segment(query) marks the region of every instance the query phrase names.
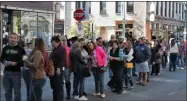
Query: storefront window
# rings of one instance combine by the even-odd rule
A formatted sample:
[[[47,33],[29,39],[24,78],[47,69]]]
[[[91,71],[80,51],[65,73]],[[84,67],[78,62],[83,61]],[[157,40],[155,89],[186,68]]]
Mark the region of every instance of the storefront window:
[[[38,37],[44,38],[43,39],[46,45],[46,48],[49,49],[51,48],[51,41],[50,43],[51,39],[53,30],[53,18],[52,14],[40,13],[38,13]]]
[[[13,32],[17,33],[19,36],[21,33],[20,34],[21,30],[21,11],[13,11],[12,15],[13,13]]]
[[[29,12],[23,11],[21,13],[21,35],[22,41],[23,39],[25,43],[29,43],[30,42],[35,38],[37,37],[37,13],[33,12]]]
[[[43,38],[44,41],[47,49],[51,49],[51,45],[50,41],[52,36],[53,30],[53,15],[51,14],[42,13],[28,12],[22,11],[21,14],[21,37],[24,41],[26,43],[30,42],[35,38],[39,37]]]

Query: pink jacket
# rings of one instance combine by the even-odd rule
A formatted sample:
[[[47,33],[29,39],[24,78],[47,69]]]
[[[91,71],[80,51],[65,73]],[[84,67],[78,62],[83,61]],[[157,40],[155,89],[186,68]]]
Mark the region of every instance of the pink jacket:
[[[70,58],[70,48],[68,46],[64,46],[66,50],[66,60],[67,68],[70,68],[71,67]]]
[[[97,64],[99,66],[105,66],[106,64],[106,62],[107,56],[105,52],[102,48],[103,47],[97,46],[95,52],[96,50],[96,54]]]

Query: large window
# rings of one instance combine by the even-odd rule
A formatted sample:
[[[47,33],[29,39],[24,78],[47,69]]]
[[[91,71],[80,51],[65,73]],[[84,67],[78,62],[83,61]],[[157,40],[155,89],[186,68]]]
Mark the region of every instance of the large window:
[[[181,4],[179,4],[179,8],[180,20],[181,18]]]
[[[174,18],[174,13],[175,15],[174,8],[174,3],[176,2],[172,2],[172,18]]]
[[[21,36],[22,40],[27,43],[32,41],[34,38],[39,37],[43,38],[44,42],[45,42],[46,46],[47,49],[51,49],[51,46],[50,41],[52,36],[53,30],[53,18],[52,14],[41,13],[29,12],[22,11],[21,14]]]
[[[165,2],[165,17],[167,17],[167,9],[168,7],[167,6],[168,2]]]
[[[178,14],[178,3],[176,1],[176,14]]]
[[[163,1],[161,1],[160,12],[161,10],[161,16],[163,16]]]
[[[106,9],[106,2],[102,1],[100,3],[100,13],[105,13]]]
[[[159,8],[159,2],[157,0],[156,5],[156,15],[160,15],[158,14]]]
[[[129,12],[133,13],[134,11],[134,2],[132,1],[128,1],[127,4],[127,12]]]
[[[171,1],[169,1],[169,17],[171,17]]]
[[[184,11],[185,13],[184,9],[184,5],[182,3],[182,19],[184,19]]]
[[[60,10],[61,6],[60,8],[61,5],[58,3],[56,3],[55,8],[56,16],[55,14],[55,19],[60,19]]]
[[[76,1],[76,6],[75,4],[76,9],[80,9],[81,7],[81,1]]]
[[[122,13],[122,2],[120,1],[116,1],[115,5],[116,4],[115,6],[116,8],[116,13]]]

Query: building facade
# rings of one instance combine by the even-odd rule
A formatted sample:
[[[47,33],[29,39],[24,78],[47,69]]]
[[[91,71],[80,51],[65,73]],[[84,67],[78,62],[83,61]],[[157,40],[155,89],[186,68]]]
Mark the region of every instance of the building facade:
[[[54,21],[53,2],[37,2],[33,1],[17,2],[5,2],[1,1],[0,4],[0,15],[1,21],[0,19],[1,24],[0,29],[1,27],[1,38],[0,36],[1,42],[1,49],[3,45],[2,44],[4,44],[3,39],[8,38],[6,37],[10,35],[10,33],[16,32],[20,37],[20,39],[26,43],[27,43],[31,42],[34,38],[39,37],[43,38],[46,44],[46,48],[49,49],[51,48],[50,41],[50,39],[54,32]]]
[[[165,1],[164,2],[160,1],[156,2],[154,2],[156,5],[155,17],[155,21],[153,22],[151,22],[151,26],[150,30],[151,30],[149,34],[156,36],[162,37],[166,37],[172,35],[170,34],[174,34],[178,37],[183,36],[184,27],[185,15],[186,3],[184,2]],[[150,3],[149,1],[148,3]]]
[[[143,36],[148,37],[146,38],[151,39],[151,36],[154,35],[161,37],[168,36],[164,33],[172,33],[178,31],[178,30],[183,28],[184,24],[184,18],[185,3],[183,2],[170,2],[168,1],[164,2],[158,1],[160,2],[154,2],[155,4],[155,20],[151,22],[149,21],[150,11],[151,2],[135,2],[131,1],[125,2],[118,1],[114,2],[115,1],[107,2],[103,1],[99,2],[89,2],[85,1],[81,2],[65,2],[64,5],[64,10],[62,15],[64,15],[64,28],[65,34],[70,35],[71,35],[72,31],[72,26],[76,26],[77,22],[77,21],[74,20],[73,16],[73,12],[77,9],[83,9],[85,12],[85,19],[81,23],[86,24],[90,22],[90,21],[94,23],[95,27],[96,37],[99,36],[103,37],[103,39],[109,40],[110,37],[113,33],[117,36],[121,35],[123,30],[123,26],[122,22],[125,17],[125,32],[126,30],[125,36],[128,37],[133,37],[137,38]]]

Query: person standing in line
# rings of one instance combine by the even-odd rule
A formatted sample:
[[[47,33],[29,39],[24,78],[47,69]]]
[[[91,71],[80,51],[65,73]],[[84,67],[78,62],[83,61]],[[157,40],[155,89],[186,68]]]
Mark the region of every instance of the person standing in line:
[[[3,86],[5,90],[5,95],[6,101],[12,101],[12,88],[13,90],[15,95],[14,97],[14,101],[21,101],[21,66],[22,68],[24,63],[22,59],[24,55],[26,55],[24,48],[23,48],[18,45],[18,41],[19,37],[16,33],[12,33],[9,38],[9,45],[5,46],[2,51],[2,54],[0,60],[5,66],[4,71],[3,82]]]
[[[169,52],[170,54],[170,64],[169,71],[173,71],[171,70],[175,71],[176,69],[176,65],[177,57],[179,53],[179,51],[177,43],[175,43],[175,39],[172,38],[171,40]]]
[[[88,43],[89,50],[90,56],[91,70],[92,70],[95,82],[95,93],[91,94],[94,96],[100,96],[101,98],[105,98],[104,89],[104,66],[106,65],[106,61],[107,57],[105,51],[101,48],[103,47],[97,46],[96,46],[94,42],[92,42],[92,41]]]
[[[30,70],[31,74],[31,92],[30,101],[42,101],[42,98],[43,88],[46,83],[46,74],[44,68],[44,58],[42,54],[44,51],[45,53],[45,46],[44,42],[42,38],[37,38],[36,37],[35,42],[34,48],[28,58],[24,59],[24,61],[26,65]]]
[[[184,43],[182,39],[180,39],[178,43],[179,52],[178,59],[178,65],[179,69],[183,70],[184,68]]]
[[[71,83],[70,79],[71,73],[71,69],[70,54],[70,49],[67,45],[67,38],[66,38],[62,36],[61,36],[60,40],[61,39],[62,46],[63,45],[66,50],[66,65],[64,73],[65,80],[66,90],[67,95],[66,99],[69,100],[70,99],[71,87]]]
[[[24,66],[22,69],[22,76],[26,85],[27,95],[27,101],[29,101],[30,97],[31,89],[31,75],[30,71],[28,67]],[[29,56],[33,49],[32,43],[27,43],[27,47],[25,49],[26,55]]]
[[[126,64],[131,63],[133,64],[133,57],[134,59],[133,55],[134,51],[132,46],[131,41],[127,40],[124,44],[125,46],[124,50],[124,54],[126,58],[125,60],[126,66],[124,68],[124,74],[125,84],[125,88],[128,88],[128,83],[130,83],[130,87],[131,85],[130,90],[133,90],[134,89],[133,85],[132,74],[132,70],[133,66],[131,67],[127,67],[128,65]]]
[[[118,94],[122,94],[123,90],[123,80],[122,76],[124,67],[123,50],[119,48],[121,47],[118,46],[118,41],[116,40],[113,41],[113,46],[111,50],[110,51],[110,58],[109,56],[110,62],[110,68],[112,69],[114,82],[116,86],[115,85],[115,90],[111,91]]]
[[[83,56],[82,57],[82,53],[81,49],[83,48],[83,44],[82,46],[80,41],[85,41],[82,39],[80,39],[74,43],[70,53],[70,58],[72,65],[72,70],[74,74],[74,85],[73,83],[74,88],[73,86],[74,90],[73,93],[74,99],[81,100],[88,100],[83,94],[84,82],[83,69],[88,68],[87,65],[87,64]],[[79,91],[78,89],[79,87]]]
[[[51,40],[52,45],[54,48],[51,53],[49,57],[53,62],[55,70],[55,72],[54,76],[51,76],[50,79],[50,84],[53,91],[53,101],[62,101],[64,100],[64,96],[63,81],[63,73],[65,69],[66,63],[66,50],[61,44],[60,38],[57,36],[53,36]]]
[[[153,57],[155,61],[153,62],[151,75],[153,75],[155,72],[156,77],[158,75],[160,75],[160,66],[162,62],[162,56],[161,45],[157,44],[154,48],[153,50],[154,52]]]
[[[138,73],[139,71],[139,77],[137,85],[138,84],[139,84],[143,86],[146,86],[147,82],[147,72],[149,72],[148,62],[151,56],[151,53],[149,47],[148,48],[144,41],[146,40],[144,39],[146,38],[143,37],[139,38],[139,42],[140,42],[138,46],[136,46],[134,53],[135,51],[135,67],[137,71]]]
[[[110,81],[106,84],[112,89],[115,88],[115,84],[113,78],[113,74],[109,64],[110,61],[108,61],[108,69]],[[110,55],[110,50],[112,49],[113,41],[116,40],[116,36],[115,35],[111,35],[111,38],[109,42],[108,41],[107,50],[108,48],[107,53],[109,57]]]

